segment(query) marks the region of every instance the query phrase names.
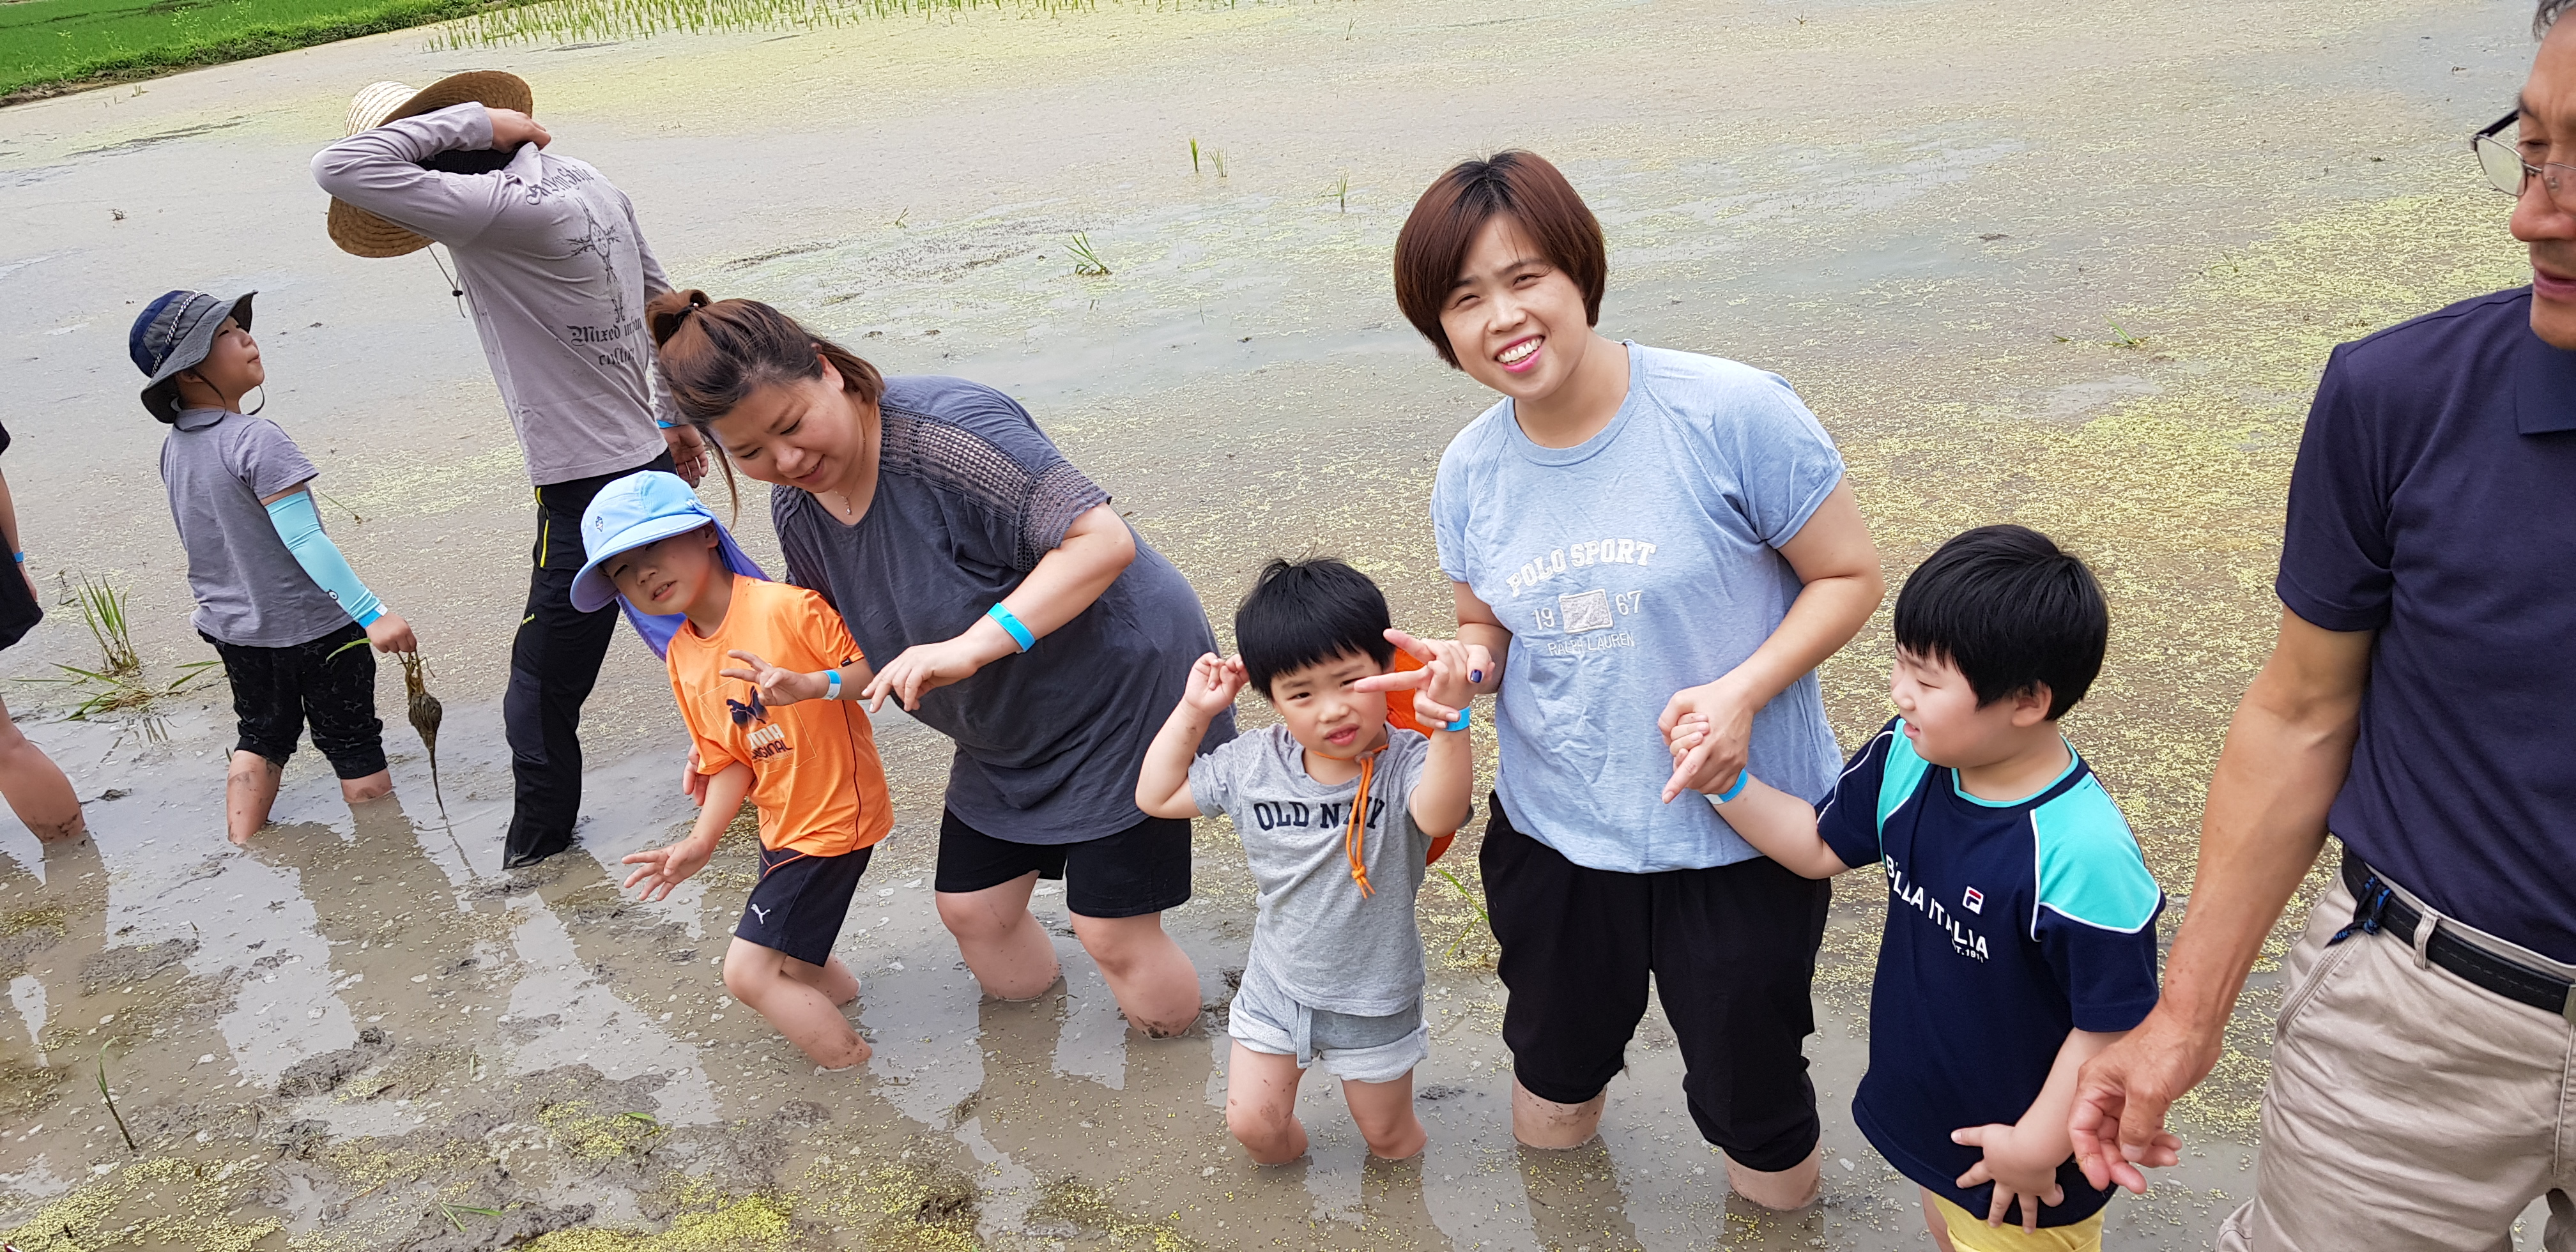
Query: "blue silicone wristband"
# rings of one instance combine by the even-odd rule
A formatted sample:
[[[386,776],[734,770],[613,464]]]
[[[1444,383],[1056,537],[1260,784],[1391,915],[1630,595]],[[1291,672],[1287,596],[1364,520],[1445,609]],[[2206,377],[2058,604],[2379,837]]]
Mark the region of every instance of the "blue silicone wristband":
[[[1462,707],[1459,711],[1459,717],[1453,722],[1437,726],[1440,731],[1453,733],[1464,731],[1472,725],[1472,708]]]
[[[658,429],[667,430],[676,428],[677,423],[669,422],[656,419],[655,423]]]
[[[22,550],[13,553],[14,563],[24,564],[26,560],[26,553]]]
[[[998,602],[988,610],[986,616],[1001,626],[1015,641],[1019,650],[1024,653],[1032,648],[1036,640],[1032,632],[1004,605]]]
[[[1712,804],[1724,804],[1737,799],[1746,789],[1752,780],[1748,769],[1739,771],[1739,776],[1727,790],[1712,797]]]

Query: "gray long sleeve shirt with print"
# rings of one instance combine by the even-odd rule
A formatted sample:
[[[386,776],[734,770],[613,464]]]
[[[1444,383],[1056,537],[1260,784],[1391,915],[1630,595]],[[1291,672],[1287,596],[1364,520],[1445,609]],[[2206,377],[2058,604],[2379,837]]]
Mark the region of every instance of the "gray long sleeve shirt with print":
[[[463,104],[395,122],[348,137],[318,153],[311,168],[323,191],[449,247],[494,377],[519,438],[531,478],[538,486],[635,468],[664,450],[653,419],[660,397],[644,315],[645,300],[670,286],[639,230],[630,200],[592,166],[527,144],[499,172],[469,175],[438,172],[419,163],[444,151],[490,149],[493,139],[488,111],[480,104]]]

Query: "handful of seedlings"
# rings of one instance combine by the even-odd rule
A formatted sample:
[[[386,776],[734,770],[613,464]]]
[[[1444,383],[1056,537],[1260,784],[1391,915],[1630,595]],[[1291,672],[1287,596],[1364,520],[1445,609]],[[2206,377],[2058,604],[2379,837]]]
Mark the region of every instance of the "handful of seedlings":
[[[428,672],[425,660],[415,651],[398,655],[405,677],[409,720],[425,745],[433,780],[433,789],[443,821],[446,816],[436,760],[437,734],[443,718],[443,707],[440,701],[428,691],[426,683]]]

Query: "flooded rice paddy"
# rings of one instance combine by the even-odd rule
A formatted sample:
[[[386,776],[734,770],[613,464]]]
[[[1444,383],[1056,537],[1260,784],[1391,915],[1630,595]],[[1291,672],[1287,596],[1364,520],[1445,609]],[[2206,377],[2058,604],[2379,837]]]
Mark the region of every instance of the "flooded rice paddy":
[[[1592,200],[1612,242],[1611,333],[1753,361],[1793,380],[1841,444],[1893,575],[1962,527],[2007,518],[2043,528],[2095,561],[2114,600],[2111,667],[2070,724],[2186,908],[2195,818],[2227,713],[2268,643],[2279,507],[2308,393],[2331,344],[2524,276],[2500,198],[2479,186],[2462,141],[2507,104],[2528,58],[2527,7],[2502,0],[2035,2],[1964,0],[1576,1],[1529,11],[1443,0],[1197,8],[1109,4],[886,11],[804,29],[550,38],[486,49],[454,31],[383,36],[0,111],[0,374],[14,399],[7,469],[40,582],[123,587],[148,683],[202,658],[122,335],[139,304],[169,286],[257,290],[275,416],[321,464],[332,529],[362,574],[417,627],[444,701],[442,819],[390,665],[379,675],[400,796],[352,815],[309,750],[290,767],[275,826],[244,853],[223,843],[220,794],[229,720],[219,685],[79,722],[67,689],[9,682],[7,702],[88,797],[93,840],[51,848],[0,822],[0,1234],[28,1252],[104,1249],[1475,1248],[1555,1250],[1928,1247],[1907,1186],[1851,1130],[1879,893],[1845,883],[1818,986],[1827,1191],[1820,1207],[1784,1218],[1726,1201],[1721,1160],[1691,1133],[1668,1032],[1650,1016],[1595,1146],[1563,1154],[1514,1147],[1490,940],[1477,924],[1472,854],[1422,896],[1436,1045],[1419,1078],[1432,1147],[1416,1163],[1370,1164],[1328,1081],[1308,1085],[1311,1161],[1258,1169],[1224,1135],[1222,1008],[1250,933],[1250,885],[1223,823],[1201,824],[1196,898],[1167,919],[1201,970],[1210,1026],[1171,1042],[1131,1036],[1048,894],[1068,981],[1034,1005],[982,1000],[937,924],[927,887],[945,747],[897,715],[880,721],[901,818],[841,936],[877,1059],[861,1074],[821,1075],[722,990],[714,963],[751,876],[747,827],[697,882],[651,906],[620,893],[608,866],[680,829],[678,722],[650,653],[621,641],[584,722],[591,769],[582,846],[529,872],[497,868],[510,788],[497,708],[530,535],[525,477],[471,332],[427,257],[361,262],[329,247],[305,164],[364,83],[500,65],[526,75],[560,144],[617,179],[676,282],[780,303],[896,372],[955,371],[1017,394],[1224,616],[1264,556],[1337,551],[1379,576],[1407,626],[1439,628],[1447,599],[1423,516],[1435,456],[1484,398],[1433,358],[1393,309],[1386,258],[1410,199],[1446,163],[1516,144],[1550,155]],[[2246,1189],[2272,1003],[2259,972],[2220,1072],[2183,1110],[2187,1164],[2110,1212],[2114,1247],[2197,1248]],[[1825,669],[1829,702],[1847,739],[1883,718],[1884,620]],[[68,607],[0,660],[0,677],[37,679],[98,656]],[[746,545],[775,561],[757,484],[743,496]]]

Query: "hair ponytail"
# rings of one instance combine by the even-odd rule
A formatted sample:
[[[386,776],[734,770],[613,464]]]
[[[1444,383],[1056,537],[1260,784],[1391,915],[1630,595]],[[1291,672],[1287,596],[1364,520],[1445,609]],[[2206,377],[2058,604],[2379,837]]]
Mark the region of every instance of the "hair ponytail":
[[[744,299],[711,300],[703,291],[691,289],[663,292],[647,302],[646,324],[656,346],[660,377],[678,409],[712,450],[738,507],[738,489],[733,467],[710,426],[762,387],[819,378],[827,361],[839,376],[843,391],[872,406],[884,394],[882,373],[857,354],[806,329],[794,319],[766,303]]]

